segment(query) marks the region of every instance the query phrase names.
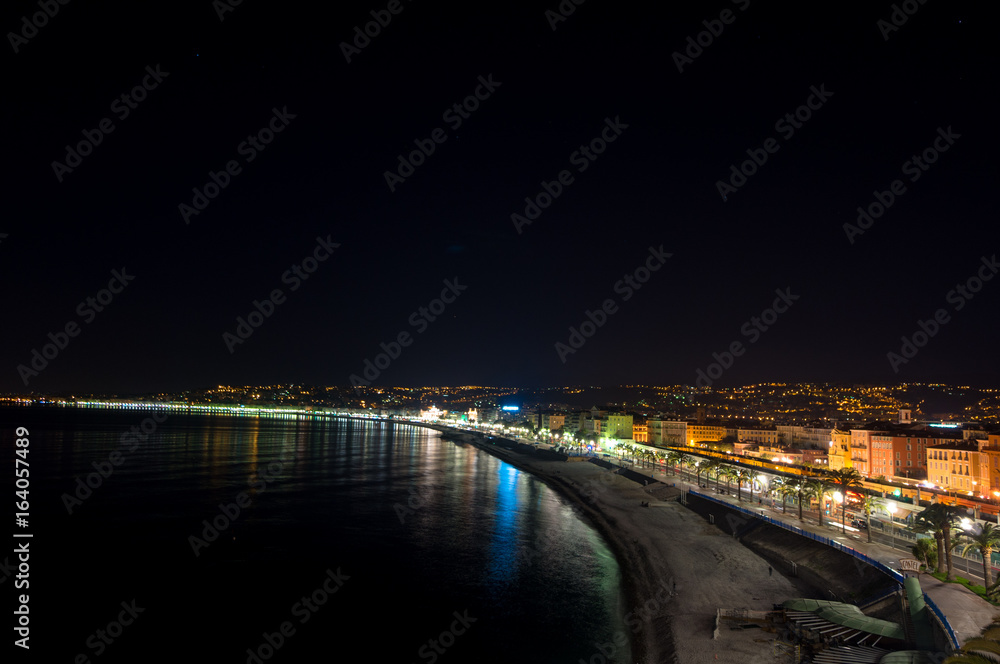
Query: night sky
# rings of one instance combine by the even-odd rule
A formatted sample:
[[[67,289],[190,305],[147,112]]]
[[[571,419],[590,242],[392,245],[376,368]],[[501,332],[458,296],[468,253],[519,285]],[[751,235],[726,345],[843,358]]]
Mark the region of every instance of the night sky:
[[[347,384],[401,335],[410,344],[383,363],[375,385],[457,385],[690,384],[736,341],[741,352],[713,382],[725,386],[772,380],[869,382],[946,381],[996,384],[999,280],[969,283],[971,300],[953,289],[997,269],[997,161],[996,22],[983,3],[905,3],[911,17],[887,3],[869,3],[862,13],[828,4],[805,9],[747,0],[661,5],[563,1],[514,4],[387,3],[299,4],[245,1],[234,7],[207,1],[181,4],[68,3],[38,29],[22,20],[41,11],[35,2],[7,3],[3,17],[4,45],[6,213],[0,223],[0,274],[5,285],[0,391],[157,391],[223,384]],[[276,304],[244,340],[237,326],[278,289]],[[129,281],[100,311],[89,305],[117,272]],[[888,209],[856,232],[844,228],[876,201],[876,190]],[[51,334],[65,346],[38,371],[28,368]],[[920,348],[901,348],[939,310],[940,321]],[[607,302],[609,312],[588,338],[570,335]],[[771,318],[777,290],[793,303]],[[86,134],[100,139],[71,156]]]

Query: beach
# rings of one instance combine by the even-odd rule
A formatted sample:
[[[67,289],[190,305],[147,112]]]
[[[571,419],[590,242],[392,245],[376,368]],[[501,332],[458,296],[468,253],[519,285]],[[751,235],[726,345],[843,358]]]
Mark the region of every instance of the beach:
[[[648,488],[588,461],[543,461],[482,442],[475,434],[464,434],[463,439],[538,477],[579,508],[580,512],[602,534],[619,561],[627,609],[624,618],[632,648],[632,661],[642,663],[716,661],[755,664],[773,661],[770,642],[775,636],[758,630],[733,631],[724,626],[714,640],[717,610],[740,608],[767,610],[789,598],[809,596],[807,591],[771,568],[766,561],[676,501],[677,490],[651,482]],[[615,649],[595,642],[593,663],[619,661],[612,656],[601,659]]]

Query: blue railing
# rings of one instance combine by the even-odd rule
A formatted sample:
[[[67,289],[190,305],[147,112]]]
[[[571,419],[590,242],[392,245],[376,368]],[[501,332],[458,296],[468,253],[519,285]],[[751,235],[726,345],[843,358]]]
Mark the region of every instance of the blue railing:
[[[736,506],[708,495],[689,490],[689,493],[752,517],[796,534],[821,543],[846,553],[882,571],[901,584],[905,578],[903,574],[868,556],[859,551],[823,536],[814,533],[791,525],[760,513],[742,507]]]
[[[945,630],[949,638],[954,649],[958,649],[960,646],[958,639],[947,619],[938,607],[934,603],[928,595],[924,594],[924,599],[927,605],[932,611]]]
[[[736,506],[711,496],[688,490],[688,493],[771,524],[812,540],[825,544],[850,555],[882,571],[901,584],[905,578],[903,574],[858,551],[833,540],[799,528],[743,507]],[[924,599],[944,629],[955,650],[959,647],[958,639],[946,617],[925,593]]]

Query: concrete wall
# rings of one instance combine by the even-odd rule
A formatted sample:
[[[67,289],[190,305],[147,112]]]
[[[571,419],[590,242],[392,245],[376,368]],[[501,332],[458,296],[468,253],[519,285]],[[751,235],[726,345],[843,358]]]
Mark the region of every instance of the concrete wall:
[[[688,493],[685,497],[688,507],[708,520],[710,515],[719,529],[738,538],[743,544],[766,560],[777,570],[787,575],[795,575],[816,591],[816,597],[847,602],[854,602],[877,594],[898,584],[887,575],[848,554],[784,529],[747,516],[735,510]]]

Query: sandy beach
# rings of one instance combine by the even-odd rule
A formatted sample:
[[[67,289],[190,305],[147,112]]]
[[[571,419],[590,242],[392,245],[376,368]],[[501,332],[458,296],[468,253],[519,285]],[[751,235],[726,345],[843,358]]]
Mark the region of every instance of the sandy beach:
[[[809,591],[798,586],[775,570],[771,573],[767,562],[676,501],[676,490],[660,485],[645,487],[590,462],[543,461],[491,445],[479,444],[481,448],[536,476],[575,504],[604,537],[619,561],[628,608],[624,617],[632,647],[632,661],[642,663],[716,661],[753,664],[773,661],[770,642],[774,635],[757,630],[733,631],[723,627],[717,639],[713,639],[717,609],[743,608],[769,611],[775,604],[794,597],[810,596]],[[614,657],[602,659],[602,644],[595,644],[593,663],[619,660]],[[466,442],[477,442],[472,434],[464,436]],[[642,507],[641,502],[649,501],[651,507]]]

